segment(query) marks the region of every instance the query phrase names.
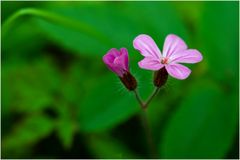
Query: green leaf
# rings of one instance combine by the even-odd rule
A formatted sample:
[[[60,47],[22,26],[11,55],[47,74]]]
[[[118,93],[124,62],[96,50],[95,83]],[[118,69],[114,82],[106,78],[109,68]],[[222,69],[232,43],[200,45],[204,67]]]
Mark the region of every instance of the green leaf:
[[[89,84],[93,83],[92,82],[91,80],[92,76],[89,75],[85,76],[88,72],[89,71],[84,69],[85,64],[82,64],[81,61],[83,61],[84,61],[90,65],[92,66],[95,64],[93,64],[87,60],[85,61],[85,59],[77,59],[80,60],[80,64],[78,60],[75,64],[75,62],[72,62],[68,69],[67,73],[64,73],[64,76],[62,76],[61,81],[61,86],[59,89],[60,93],[61,91],[61,96],[69,103],[74,106],[78,106],[79,102],[79,100],[83,98],[83,96],[87,89],[89,89]],[[89,66],[88,69],[90,68]]]
[[[11,111],[23,112],[27,113],[36,112],[40,111],[52,104],[53,99],[52,95],[52,91],[56,89],[58,82],[58,74],[51,63],[46,60],[41,60],[28,65],[24,64],[18,64],[6,65],[3,67],[2,80],[3,85],[4,83],[3,96],[3,107],[6,112]]]
[[[238,115],[237,114],[238,107],[237,106],[237,96],[230,95],[225,95],[223,91],[219,87],[212,83],[207,81],[203,81],[192,85],[192,87],[189,92],[185,93],[185,97],[180,105],[178,110],[174,114],[167,127],[162,138],[161,143],[160,153],[163,157],[161,158],[224,158],[230,147],[233,143],[234,137],[236,131]]]
[[[76,131],[77,126],[74,121],[69,120],[65,119],[61,120],[59,120],[57,124],[57,132],[60,139],[62,143],[65,148],[66,149],[70,149],[71,146],[73,141],[74,135]]]
[[[170,33],[174,33],[184,37],[185,40],[188,40],[187,32],[178,15],[171,4],[163,2],[122,2],[122,5],[108,2],[100,3],[88,3],[80,2],[73,5],[66,3],[64,5],[58,4],[46,6],[46,9],[74,22],[80,22],[89,25],[94,30],[105,37],[108,43],[83,31],[79,30],[75,30],[71,27],[69,27],[42,20],[36,21],[39,25],[47,34],[51,38],[65,47],[75,51],[75,53],[90,56],[102,56],[108,50],[114,47],[118,48],[125,47],[132,51],[133,50],[132,43],[133,39],[139,34],[149,34],[155,38],[157,43],[161,49],[162,48],[162,44],[166,35]],[[158,41],[162,42],[158,43]]]
[[[202,52],[204,59],[205,63],[207,63],[211,76],[218,80],[224,81],[228,83],[234,79],[234,82],[231,83],[231,86],[236,86],[238,81],[237,79],[239,71],[238,70],[239,42],[238,38],[239,30],[239,20],[238,9],[239,7],[237,2],[216,2],[218,3],[210,2],[205,2],[203,13],[200,22],[198,35],[203,48]]]
[[[32,115],[27,118],[21,122],[20,121],[10,134],[3,137],[2,144],[2,150],[3,156],[9,158],[13,156],[24,148],[28,148],[32,146],[42,139],[43,138],[47,136],[53,131],[54,127],[54,123],[48,118],[42,115]]]
[[[120,81],[116,75],[112,75],[110,76],[106,76],[103,78],[98,78],[98,82],[95,84],[93,89],[85,95],[84,99],[80,102],[79,115],[79,126],[82,131],[90,132],[91,131],[100,131],[105,130],[114,126],[122,122],[138,111],[140,109],[134,96],[132,92],[128,93],[125,88],[123,88],[122,84],[117,85],[115,81]],[[122,93],[118,91],[122,87]]]
[[[77,118],[75,112],[77,112],[76,108],[75,108],[70,104],[72,103],[67,103],[70,101],[65,101],[65,99],[61,99],[56,102],[56,105],[54,109],[55,109],[58,114],[58,117],[56,121],[56,128],[57,134],[64,148],[67,150],[71,149],[75,133],[77,132],[78,127],[77,122]]]

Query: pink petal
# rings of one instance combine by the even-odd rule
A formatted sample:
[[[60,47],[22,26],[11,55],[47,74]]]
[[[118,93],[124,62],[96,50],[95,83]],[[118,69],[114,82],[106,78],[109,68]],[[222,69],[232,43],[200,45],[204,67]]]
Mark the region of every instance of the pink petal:
[[[196,63],[201,61],[203,57],[202,56],[200,52],[198,50],[194,49],[190,49],[186,50],[179,52],[173,54],[170,58],[170,62],[175,63]]]
[[[177,52],[179,52],[187,49],[187,46],[183,40],[179,37],[173,34],[171,34],[167,36],[164,43],[163,52],[163,57],[169,57],[173,54]]]
[[[124,52],[121,57],[121,54],[117,49],[113,48],[107,52],[108,53],[103,56],[103,60],[104,62],[111,71],[115,72],[118,76],[122,77],[124,73],[124,69],[125,63],[120,63],[124,61],[124,57],[126,56]],[[113,63],[116,61],[118,63]]]
[[[116,73],[118,76],[122,77],[124,73],[123,69],[118,65],[113,64],[115,63],[111,63],[107,64],[106,62],[107,67],[112,71]]]
[[[157,59],[160,59],[161,55],[161,53],[159,49],[154,41],[151,37],[147,35],[142,34],[140,35],[134,39],[133,44],[134,48],[140,51],[141,54],[146,57],[153,57]]]
[[[156,58],[145,57],[144,59],[139,62],[138,63],[139,67],[144,69],[153,70],[155,71],[160,69],[165,66],[159,62],[161,61],[154,59]]]
[[[103,56],[103,60],[105,64],[113,63],[114,59],[121,54],[120,53],[120,52],[115,48],[110,49],[108,52],[106,52],[108,53]]]
[[[113,63],[114,65],[115,66],[119,68],[123,71],[127,71],[127,69],[125,65],[125,56],[123,55],[115,58]]]
[[[119,76],[122,77],[125,72],[121,67],[117,66],[112,66],[110,69],[114,72]]]
[[[171,65],[166,65],[166,69],[169,74],[173,77],[181,80],[184,79],[185,79],[190,75],[191,71],[190,69],[180,64],[169,64]]]
[[[122,48],[121,47],[120,52],[123,56],[124,65],[123,65],[125,70],[129,71],[129,63],[128,52],[126,48]]]
[[[112,64],[107,64],[107,66],[111,71],[115,72],[118,76],[122,77],[124,73],[124,71],[120,66]]]

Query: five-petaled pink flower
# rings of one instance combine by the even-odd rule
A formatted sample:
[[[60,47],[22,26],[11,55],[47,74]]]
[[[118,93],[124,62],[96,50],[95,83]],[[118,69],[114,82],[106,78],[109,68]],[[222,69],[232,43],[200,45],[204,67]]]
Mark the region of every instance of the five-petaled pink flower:
[[[135,38],[133,42],[134,48],[140,51],[140,52],[145,58],[138,63],[140,67],[145,69],[157,71],[164,67],[165,67],[168,73],[169,74],[173,77],[177,78],[178,79],[185,79],[190,75],[191,71],[190,69],[180,64],[181,63],[196,63],[201,61],[202,60],[202,56],[200,52],[198,50],[194,49],[186,49],[188,48],[184,41],[179,37],[173,34],[168,35],[165,40],[163,48],[163,52],[161,55],[161,52],[157,46],[154,41],[150,36],[142,34]]]
[[[129,72],[129,67],[128,52],[126,48],[121,48],[119,52],[116,48],[113,48],[109,50],[106,55],[103,56],[103,60],[104,62],[110,70],[116,73],[119,77],[123,77],[124,74]]]

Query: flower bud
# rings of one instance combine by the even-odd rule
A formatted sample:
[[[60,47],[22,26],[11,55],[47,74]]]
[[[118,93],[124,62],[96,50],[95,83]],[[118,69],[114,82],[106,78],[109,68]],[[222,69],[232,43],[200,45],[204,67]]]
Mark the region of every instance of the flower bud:
[[[129,63],[128,52],[126,48],[121,48],[119,52],[116,48],[112,48],[112,49],[108,51],[106,55],[103,56],[103,60],[104,62],[110,70],[117,74],[121,81],[129,91],[130,91],[134,90],[137,86],[137,82],[135,78],[130,74],[129,69]]]
[[[129,63],[128,52],[126,48],[121,48],[119,52],[116,48],[113,48],[107,52],[108,53],[103,56],[103,61],[107,66],[110,70],[117,74],[118,76],[123,77],[123,73],[124,74],[128,72],[129,72]]]
[[[125,72],[122,77],[119,77],[121,81],[124,85],[129,91],[135,90],[137,86],[137,82],[135,78],[134,79],[134,75],[133,77],[130,72]]]
[[[164,66],[163,68],[162,68],[154,73],[154,84],[155,86],[160,88],[161,87],[166,83],[168,77],[168,73],[166,69],[165,68]]]

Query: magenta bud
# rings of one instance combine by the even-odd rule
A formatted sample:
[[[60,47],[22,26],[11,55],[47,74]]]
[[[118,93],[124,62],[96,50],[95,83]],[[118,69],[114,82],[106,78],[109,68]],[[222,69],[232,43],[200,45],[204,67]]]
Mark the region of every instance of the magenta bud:
[[[161,87],[166,83],[168,77],[168,73],[166,69],[165,68],[164,66],[163,68],[162,68],[154,73],[154,84],[155,86],[160,88]]]
[[[103,57],[103,61],[112,72],[116,73],[119,77],[123,77],[124,74],[128,72],[129,72],[129,65],[128,56],[128,52],[126,48],[121,48],[119,52],[116,48],[111,48]]]
[[[113,48],[112,48],[103,56],[103,60],[104,62],[110,70],[118,75],[121,81],[128,90],[130,91],[134,90],[137,86],[137,82],[135,78],[133,77],[129,71],[129,63],[128,52],[126,48],[122,48],[118,51],[117,49]]]

